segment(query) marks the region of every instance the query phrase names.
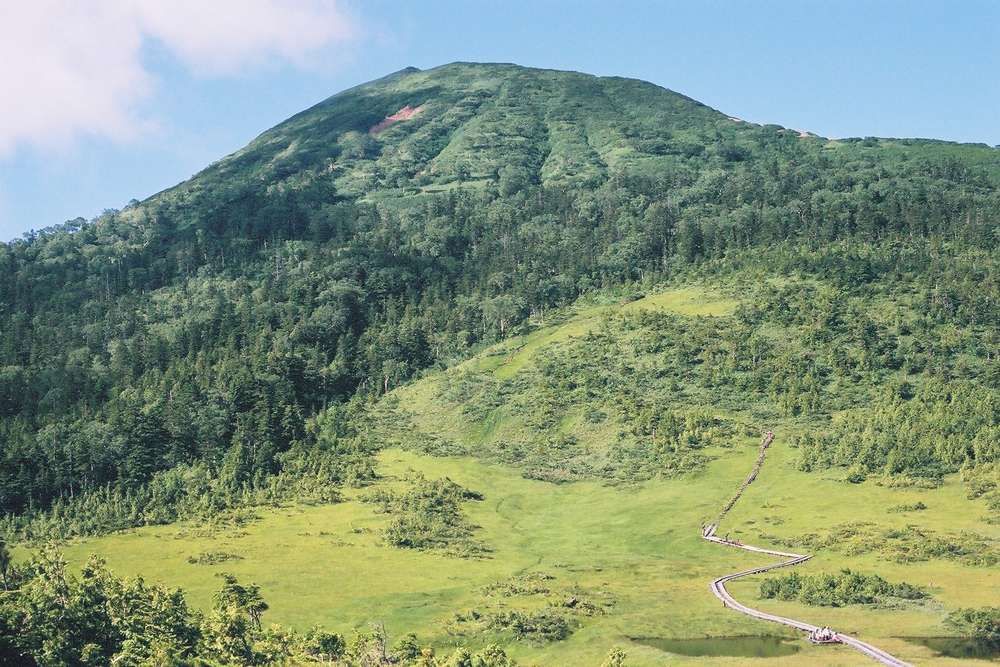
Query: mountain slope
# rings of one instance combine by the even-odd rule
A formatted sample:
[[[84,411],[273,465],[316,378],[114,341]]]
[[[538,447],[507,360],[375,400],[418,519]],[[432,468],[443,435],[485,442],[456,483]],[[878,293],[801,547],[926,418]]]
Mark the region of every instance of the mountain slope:
[[[903,276],[916,280],[906,290],[925,290],[928,270],[942,271],[930,302],[942,324],[981,326],[987,350],[996,336],[995,252],[1000,150],[938,142],[876,139],[830,141],[775,127],[737,122],[692,100],[645,82],[499,65],[454,64],[425,72],[409,69],[340,94],[290,119],[183,184],[92,222],[76,221],[0,247],[0,455],[0,510],[15,515],[106,493],[128,495],[145,488],[104,527],[170,520],[177,515],[174,491],[150,492],[150,483],[186,486],[186,476],[205,480],[192,507],[239,504],[246,490],[264,490],[285,472],[323,469],[316,487],[357,474],[355,463],[318,463],[328,455],[308,421],[327,406],[384,393],[429,367],[442,368],[595,290],[628,290],[635,282],[725,275],[757,261],[766,248],[777,273],[803,273],[847,292]],[[170,469],[179,477],[170,483],[156,476]]]
[[[335,96],[281,124],[217,166],[220,176],[239,174],[280,180],[283,175],[329,169],[332,162],[338,191],[354,195],[373,190],[430,183],[440,185],[462,180],[495,179],[503,169],[529,182],[595,186],[609,170],[620,170],[670,149],[671,132],[697,131],[709,122],[721,120],[723,116],[687,98],[642,82],[620,79],[599,79],[586,75],[525,69],[514,66],[457,64],[425,72],[410,69]],[[420,111],[410,119],[372,133],[383,120],[408,105]],[[378,168],[366,168],[374,160]]]

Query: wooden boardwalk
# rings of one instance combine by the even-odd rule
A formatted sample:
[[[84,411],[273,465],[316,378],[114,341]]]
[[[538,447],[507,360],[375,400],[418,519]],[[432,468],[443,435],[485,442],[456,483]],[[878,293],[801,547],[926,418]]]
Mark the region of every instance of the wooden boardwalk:
[[[760,548],[730,541],[715,536],[718,526],[738,500],[747,486],[755,480],[763,462],[766,450],[773,440],[774,436],[772,432],[764,432],[764,436],[756,463],[752,471],[715,520],[702,527],[702,538],[723,545],[779,557],[787,559],[771,565],[742,571],[718,577],[711,582],[710,587],[714,595],[728,607],[752,617],[778,623],[808,632],[819,630],[819,626],[797,620],[765,613],[751,608],[738,602],[728,591],[725,586],[726,582],[742,577],[760,574],[772,570],[796,565],[810,559],[812,555],[795,554]],[[850,636],[840,633],[839,637],[844,644],[881,663],[890,667],[912,667],[914,666],[872,645]]]

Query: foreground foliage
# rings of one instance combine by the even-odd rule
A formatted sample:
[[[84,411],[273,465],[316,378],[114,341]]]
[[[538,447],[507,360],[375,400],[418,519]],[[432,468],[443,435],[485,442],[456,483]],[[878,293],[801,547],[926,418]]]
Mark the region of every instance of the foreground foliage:
[[[517,665],[495,644],[477,652],[462,648],[438,660],[433,649],[420,647],[414,634],[404,637],[393,650],[386,646],[385,629],[377,626],[350,639],[315,627],[303,634],[283,630],[278,626],[263,627],[261,617],[268,608],[257,585],[241,585],[233,575],[224,574],[211,611],[204,615],[188,609],[183,592],[145,583],[142,577],[122,579],[110,572],[99,558],[91,558],[78,577],[72,574],[58,551],[48,546],[27,564],[6,570],[5,583],[8,590],[0,598],[0,654],[9,667],[86,667],[102,665],[124,665],[130,667],[184,667],[196,665],[269,666],[319,664],[364,667],[395,664],[428,667],[513,667]]]

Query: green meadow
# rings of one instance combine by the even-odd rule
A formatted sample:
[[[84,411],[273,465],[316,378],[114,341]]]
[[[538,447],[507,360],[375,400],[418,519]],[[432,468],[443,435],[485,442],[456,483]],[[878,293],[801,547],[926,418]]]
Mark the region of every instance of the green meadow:
[[[117,575],[137,575],[184,588],[193,607],[208,609],[221,571],[258,584],[269,608],[263,621],[303,630],[318,625],[346,634],[383,623],[391,642],[409,632],[440,649],[500,642],[523,665],[600,665],[612,644],[626,648],[629,666],[694,665],[861,665],[869,660],[845,647],[815,647],[798,638],[799,653],[776,658],[684,657],[645,646],[637,639],[775,635],[797,638],[793,631],[725,610],[707,587],[712,577],[774,560],[701,541],[699,526],[714,517],[752,467],[759,441],[747,414],[716,406],[718,418],[738,425],[705,442],[688,470],[631,481],[617,474],[602,478],[541,476],[511,460],[497,461],[483,453],[503,442],[527,438],[532,422],[497,408],[487,412],[466,407],[475,397],[454,398],[456,378],[486,375],[500,381],[536,372],[541,361],[559,355],[602,326],[602,317],[645,310],[701,319],[730,316],[738,302],[722,294],[687,287],[638,299],[589,305],[561,320],[488,350],[452,370],[431,375],[390,395],[383,406],[404,426],[386,434],[386,446],[377,457],[378,480],[373,486],[345,491],[343,502],[330,505],[293,504],[257,511],[259,519],[238,527],[182,523],[68,543],[62,550],[78,566],[93,552],[102,555]],[[898,530],[960,542],[963,533],[976,535],[980,551],[1000,544],[1000,525],[984,523],[985,504],[968,499],[958,475],[947,475],[938,486],[896,485],[875,479],[856,484],[845,482],[843,470],[800,472],[794,436],[812,427],[805,418],[777,417],[762,426],[777,433],[758,480],[748,488],[718,532],[748,543],[817,555],[797,569],[803,574],[832,573],[848,568],[919,586],[932,595],[928,600],[892,606],[811,607],[800,603],[757,599],[758,579],[733,582],[732,594],[751,606],[851,633],[919,666],[977,664],[933,655],[932,651],[900,638],[948,635],[943,619],[954,608],[993,605],[1000,594],[1000,570],[942,557],[909,561],[879,547]],[[386,546],[381,532],[391,519],[360,499],[378,489],[404,490],[421,475],[428,479],[448,478],[483,497],[461,505],[488,551],[484,557],[465,558]],[[632,437],[607,422],[590,423],[578,414],[607,404],[574,406],[547,428],[554,433],[577,434],[567,446],[584,450],[565,464],[608,455],[614,441]],[[556,608],[572,633],[560,641],[517,640],[486,622],[508,613],[530,614]],[[515,386],[507,398],[530,405],[539,389],[530,383]],[[707,398],[690,392],[676,401],[713,409]],[[840,546],[829,532],[854,530]]]
[[[698,529],[742,479],[754,460],[755,442],[750,439],[734,450],[725,450],[704,472],[678,479],[648,482],[634,487],[611,487],[595,482],[557,484],[523,479],[516,471],[462,457],[436,458],[395,449],[382,452],[380,470],[389,485],[415,473],[447,477],[482,493],[486,500],[469,503],[466,509],[492,551],[488,559],[465,559],[379,546],[378,530],[386,518],[354,499],[331,506],[294,506],[261,513],[261,519],[241,529],[212,531],[182,525],[148,529],[68,545],[64,550],[71,561],[81,563],[91,552],[103,555],[117,574],[139,574],[185,588],[193,605],[206,609],[219,582],[213,574],[224,571],[259,584],[270,609],[264,619],[303,630],[317,623],[342,632],[383,622],[391,638],[409,631],[438,646],[486,642],[471,628],[457,628],[453,618],[496,603],[483,595],[484,587],[522,574],[545,573],[552,588],[584,600],[613,603],[606,613],[578,619],[581,625],[566,641],[543,645],[512,644],[508,653],[529,664],[552,665],[598,664],[612,643],[625,646],[633,665],[703,664],[709,659],[674,656],[631,642],[628,638],[667,637],[675,638],[793,633],[722,608],[707,588],[713,576],[773,560],[701,541]],[[844,515],[884,523],[892,519],[883,508],[920,499],[930,508],[910,520],[930,530],[978,529],[975,507],[953,480],[935,490],[905,491],[826,480],[792,470],[785,464],[792,453],[779,438],[757,482],[749,488],[722,528],[734,538],[762,546],[757,527],[767,522],[769,532],[793,535]],[[795,603],[756,600],[756,583],[748,579],[731,585],[734,595],[752,606],[851,632],[917,665],[960,665],[961,660],[932,658],[930,650],[910,644],[896,637],[941,635],[943,614],[950,608],[991,604],[1000,592],[1000,571],[945,562],[897,564],[872,556],[850,557],[828,551],[798,568],[803,573],[838,571],[842,567],[875,572],[889,580],[932,586],[933,600],[910,609],[818,608]],[[803,651],[793,656],[766,659],[773,664],[851,665],[865,662],[853,652],[837,647],[812,647],[801,641]],[[187,558],[220,551],[242,557],[216,565],[190,564]],[[759,664],[750,658],[714,658],[713,664]],[[505,604],[529,609],[545,600],[505,600]]]

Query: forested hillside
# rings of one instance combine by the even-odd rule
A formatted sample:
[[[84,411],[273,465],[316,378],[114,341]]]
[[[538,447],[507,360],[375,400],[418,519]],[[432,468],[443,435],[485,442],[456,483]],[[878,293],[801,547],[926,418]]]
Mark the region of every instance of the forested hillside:
[[[809,466],[852,465],[859,477],[876,470],[925,476],[997,459],[998,298],[997,247],[1000,240],[1000,150],[922,140],[829,139],[737,121],[676,93],[642,82],[499,65],[454,64],[425,72],[409,69],[337,95],[294,117],[175,188],[91,221],[75,220],[0,246],[0,509],[11,538],[45,537],[44,511],[54,507],[61,533],[93,533],[298,494],[334,499],[339,485],[372,476],[367,454],[378,447],[360,414],[364,404],[429,368],[444,368],[485,344],[506,339],[590,293],[638,291],[664,281],[737,282],[746,276],[795,279],[761,286],[744,300],[737,322],[679,334],[677,364],[710,369],[706,382],[730,399],[746,384],[792,413],[830,414],[876,397],[869,417],[839,421],[804,443]],[[905,444],[879,426],[889,413],[915,424]],[[962,434],[946,451],[929,441]],[[956,413],[977,415],[975,422],[952,422]]]

